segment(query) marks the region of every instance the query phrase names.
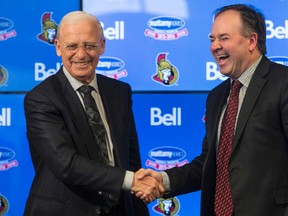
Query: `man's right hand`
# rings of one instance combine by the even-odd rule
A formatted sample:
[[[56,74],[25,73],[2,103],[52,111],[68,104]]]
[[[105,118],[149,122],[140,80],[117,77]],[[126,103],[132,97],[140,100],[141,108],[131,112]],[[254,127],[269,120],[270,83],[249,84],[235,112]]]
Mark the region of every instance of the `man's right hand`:
[[[162,183],[162,176],[160,173],[153,170],[149,169],[146,170],[142,168],[137,171],[134,175],[134,177],[131,189],[131,193],[135,194],[135,196],[139,198],[145,202],[146,204],[151,202],[160,197],[162,197],[165,191],[164,187]]]

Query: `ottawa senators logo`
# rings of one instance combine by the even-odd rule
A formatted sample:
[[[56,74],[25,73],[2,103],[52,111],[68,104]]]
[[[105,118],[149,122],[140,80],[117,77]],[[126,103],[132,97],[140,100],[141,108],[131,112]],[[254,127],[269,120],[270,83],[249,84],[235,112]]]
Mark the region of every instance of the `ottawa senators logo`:
[[[154,212],[155,212],[162,215],[172,216],[176,215],[179,211],[180,207],[178,199],[176,197],[165,199],[159,197],[157,205],[156,204],[153,208]]]
[[[56,38],[57,28],[58,27],[56,24],[53,20],[51,20],[52,13],[44,13],[42,16],[41,22],[42,24],[42,31],[37,37],[40,41],[45,42],[49,44],[54,44],[55,36]]]
[[[8,202],[6,198],[0,194],[0,216],[4,215],[8,210]]]
[[[4,85],[7,81],[8,79],[8,75],[7,71],[4,67],[0,65],[0,87]]]
[[[157,57],[157,74],[155,74],[152,76],[152,80],[161,84],[165,86],[171,86],[175,84],[178,79],[179,75],[177,68],[173,65],[170,62],[166,57],[169,54],[167,53],[160,53]]]

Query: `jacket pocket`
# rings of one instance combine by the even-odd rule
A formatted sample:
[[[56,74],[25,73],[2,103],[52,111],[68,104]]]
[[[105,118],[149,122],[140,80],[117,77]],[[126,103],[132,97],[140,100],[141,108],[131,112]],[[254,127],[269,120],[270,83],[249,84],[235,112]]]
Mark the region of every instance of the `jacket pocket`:
[[[287,204],[288,202],[288,187],[284,187],[286,188],[282,188],[280,189],[274,190],[274,199],[276,203],[276,204],[280,205],[283,204]]]

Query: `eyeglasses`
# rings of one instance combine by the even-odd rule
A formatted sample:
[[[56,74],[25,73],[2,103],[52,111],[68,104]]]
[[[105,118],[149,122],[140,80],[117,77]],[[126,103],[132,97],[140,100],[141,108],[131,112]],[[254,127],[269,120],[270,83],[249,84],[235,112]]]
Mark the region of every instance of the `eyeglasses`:
[[[73,53],[76,53],[79,49],[81,46],[87,53],[88,51],[88,53],[97,51],[97,50],[99,46],[99,44],[89,44],[79,45],[74,44],[70,45],[66,45],[62,46],[66,49],[66,51]]]

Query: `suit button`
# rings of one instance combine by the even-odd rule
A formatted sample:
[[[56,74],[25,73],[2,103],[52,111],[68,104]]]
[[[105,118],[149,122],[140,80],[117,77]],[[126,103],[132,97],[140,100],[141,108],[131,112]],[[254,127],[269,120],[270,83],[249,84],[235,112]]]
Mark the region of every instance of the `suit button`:
[[[240,204],[243,202],[243,198],[238,198],[236,199],[235,200],[235,204],[239,205]]]
[[[101,214],[101,210],[100,209],[96,209],[95,211],[95,215],[98,216]]]
[[[230,175],[233,174],[233,175],[239,171],[239,168],[237,167],[232,169],[231,168]]]
[[[102,191],[99,191],[98,194],[99,195],[101,196],[102,195]]]

